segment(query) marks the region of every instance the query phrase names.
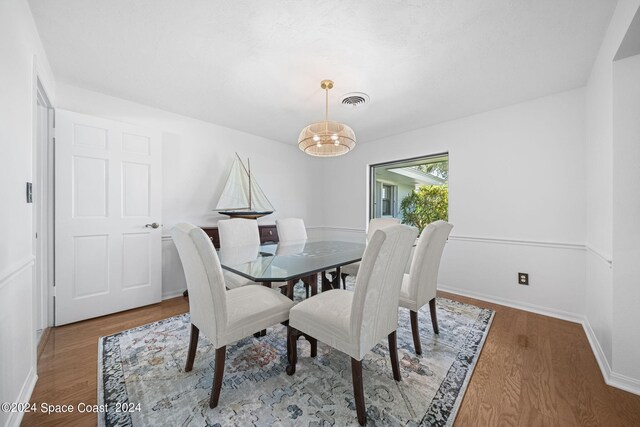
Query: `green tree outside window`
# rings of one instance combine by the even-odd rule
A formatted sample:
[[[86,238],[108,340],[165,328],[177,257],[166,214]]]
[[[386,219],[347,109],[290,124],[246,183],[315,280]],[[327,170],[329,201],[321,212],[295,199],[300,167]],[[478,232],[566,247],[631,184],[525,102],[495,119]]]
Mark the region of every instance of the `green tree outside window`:
[[[444,185],[426,185],[418,188],[406,196],[401,202],[400,209],[402,217],[402,223],[417,227],[421,233],[424,228],[430,223],[439,220],[448,220],[448,186]]]

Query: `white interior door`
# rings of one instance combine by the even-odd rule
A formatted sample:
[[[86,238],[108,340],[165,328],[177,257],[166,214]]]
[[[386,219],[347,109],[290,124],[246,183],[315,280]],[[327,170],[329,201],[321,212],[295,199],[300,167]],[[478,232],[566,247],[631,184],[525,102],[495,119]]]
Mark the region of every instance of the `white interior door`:
[[[161,227],[152,228],[145,225],[161,222],[161,142],[159,133],[131,125],[57,109],[56,121],[55,174],[55,324],[60,325],[154,303],[161,301]]]

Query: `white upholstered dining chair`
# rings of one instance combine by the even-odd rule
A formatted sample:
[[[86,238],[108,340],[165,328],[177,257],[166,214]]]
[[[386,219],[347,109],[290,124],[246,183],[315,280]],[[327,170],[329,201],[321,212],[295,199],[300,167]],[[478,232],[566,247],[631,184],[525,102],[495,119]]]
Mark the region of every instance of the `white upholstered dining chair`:
[[[370,220],[368,228],[367,233],[366,241],[369,242],[375,232],[380,229],[393,225],[400,224],[401,219],[397,218],[374,218]],[[353,276],[357,276],[360,265],[360,262],[356,262],[341,267],[341,279],[343,284],[343,288],[346,289],[346,277],[350,275]]]
[[[192,371],[200,330],[209,340],[215,349],[215,362],[214,377],[209,405],[212,409],[217,406],[221,389],[227,345],[279,323],[287,321],[293,302],[275,290],[259,285],[248,285],[226,291],[223,272],[217,255],[212,243],[203,230],[190,224],[183,223],[175,226],[171,233],[183,265],[189,293],[189,304],[191,320],[191,333],[185,371]]]
[[[293,249],[302,245],[302,250],[307,237],[306,227],[303,219],[299,218],[276,219],[276,225],[279,242],[276,254],[283,255],[287,252],[291,252]],[[317,293],[317,274],[313,274],[299,279],[304,283],[307,299],[309,294],[314,295]],[[293,299],[293,287],[297,282],[297,280],[287,282],[288,288],[288,295]]]
[[[439,334],[436,312],[436,301],[437,281],[440,263],[445,245],[453,225],[447,222],[440,220],[429,224],[423,231],[418,240],[408,274],[404,274],[399,302],[400,306],[410,310],[410,319],[415,350],[416,354],[421,355],[421,348],[418,321],[418,310],[429,302],[432,325],[435,334]]]
[[[219,234],[220,248],[226,250],[231,248],[244,247],[259,247],[260,243],[260,238],[258,226],[256,220],[237,218],[218,221],[218,230]],[[251,284],[256,283],[237,274],[224,270],[222,270],[227,288],[232,289]]]
[[[276,219],[276,225],[279,242],[287,244],[294,242],[297,242],[307,240],[307,234],[304,221],[300,218],[286,218],[284,219]]]
[[[404,270],[413,244],[417,235],[417,228],[402,225],[396,225],[375,231],[365,250],[361,263],[360,272],[356,279],[357,283],[354,292],[338,289],[327,291],[299,303],[291,309],[288,330],[288,358],[287,375],[294,375],[297,361],[297,338],[304,335],[311,343],[311,356],[314,356],[317,339],[351,356],[352,377],[358,422],[363,426],[366,421],[362,375],[362,358],[382,339],[387,336],[394,380],[401,381],[398,361],[396,331],[398,324],[398,303]]]

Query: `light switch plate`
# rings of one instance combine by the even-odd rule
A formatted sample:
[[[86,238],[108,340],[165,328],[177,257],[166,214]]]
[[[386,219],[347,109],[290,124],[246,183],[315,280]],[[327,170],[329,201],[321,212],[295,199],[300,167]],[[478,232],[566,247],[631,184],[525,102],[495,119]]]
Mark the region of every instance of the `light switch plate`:
[[[28,203],[32,203],[32,184],[31,182],[27,182],[26,185],[26,202]]]

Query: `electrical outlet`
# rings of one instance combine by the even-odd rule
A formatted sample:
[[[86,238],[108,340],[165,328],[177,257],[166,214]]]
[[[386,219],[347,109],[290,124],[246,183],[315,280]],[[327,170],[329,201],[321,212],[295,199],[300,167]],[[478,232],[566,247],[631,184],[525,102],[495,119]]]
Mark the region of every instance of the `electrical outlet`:
[[[518,283],[521,285],[529,285],[529,277],[528,273],[518,273]]]

